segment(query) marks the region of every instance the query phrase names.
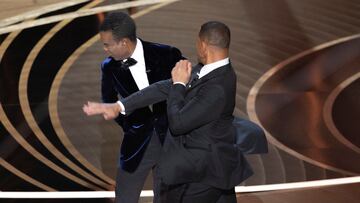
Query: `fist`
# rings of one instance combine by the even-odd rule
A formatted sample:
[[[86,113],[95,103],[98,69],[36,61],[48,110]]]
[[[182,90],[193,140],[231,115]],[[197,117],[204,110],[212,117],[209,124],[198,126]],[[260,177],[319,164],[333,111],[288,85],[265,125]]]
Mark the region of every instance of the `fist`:
[[[189,82],[191,74],[192,68],[191,62],[190,62],[187,60],[179,60],[181,61],[177,62],[175,66],[172,70],[172,79],[174,83],[177,82],[183,83],[186,84]]]

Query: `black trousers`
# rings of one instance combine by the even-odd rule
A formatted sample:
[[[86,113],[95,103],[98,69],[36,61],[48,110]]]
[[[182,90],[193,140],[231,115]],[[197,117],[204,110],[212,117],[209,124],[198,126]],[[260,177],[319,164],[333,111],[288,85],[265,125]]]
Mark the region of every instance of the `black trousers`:
[[[121,169],[119,165],[116,180],[115,196],[116,194],[115,203],[138,203],[140,194],[143,187],[145,181],[151,170],[152,170],[153,178],[154,202],[157,203],[159,202],[160,188],[160,179],[158,175],[156,167],[155,167],[159,160],[161,152],[161,144],[157,135],[154,131],[148,133],[153,133],[150,142],[138,167],[133,173],[130,173]]]
[[[200,183],[187,183],[189,184],[173,185],[169,186],[162,184],[161,187],[161,196],[160,194],[161,203],[235,203],[237,202],[234,188],[227,190],[220,189],[213,187]]]

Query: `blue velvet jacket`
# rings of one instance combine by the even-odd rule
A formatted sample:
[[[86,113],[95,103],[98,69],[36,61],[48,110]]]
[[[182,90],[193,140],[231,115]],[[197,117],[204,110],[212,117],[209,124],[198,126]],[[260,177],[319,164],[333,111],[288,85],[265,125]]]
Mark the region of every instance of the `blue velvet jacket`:
[[[123,169],[129,172],[134,171],[137,167],[142,158],[151,136],[153,130],[155,130],[161,142],[164,140],[168,126],[168,123],[166,113],[166,102],[161,102],[154,104],[151,111],[149,107],[140,108],[130,114],[125,116],[121,115],[114,120],[121,126],[124,132],[124,136],[121,148],[120,164]],[[111,103],[116,102],[119,98],[124,98],[139,90],[131,74],[130,70],[121,70],[113,58],[109,57],[102,62],[101,68],[102,74],[101,85],[102,101],[105,103]],[[183,59],[181,52],[177,48],[166,45],[142,41],[147,75],[150,85],[158,81],[171,78],[171,70],[180,59]]]

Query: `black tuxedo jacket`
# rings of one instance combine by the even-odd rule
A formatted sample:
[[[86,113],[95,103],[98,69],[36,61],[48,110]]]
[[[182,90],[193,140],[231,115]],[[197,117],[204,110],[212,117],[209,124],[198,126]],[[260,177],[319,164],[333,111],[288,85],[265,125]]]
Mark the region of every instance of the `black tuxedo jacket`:
[[[122,128],[124,132],[124,138],[122,143],[120,161],[121,167],[125,170],[131,172],[135,170],[141,160],[150,139],[151,133],[148,133],[154,129],[155,129],[160,138],[161,142],[164,139],[168,125],[166,113],[166,102],[160,102],[153,105],[152,111],[148,106],[136,110],[126,116],[120,115],[115,120]],[[130,70],[124,70],[120,69],[118,64],[113,58],[109,57],[102,62],[101,68],[102,74],[101,85],[102,101],[105,103],[115,103],[119,98],[125,98],[139,90],[131,74]],[[150,84],[167,79],[171,77],[171,70],[180,59],[183,59],[181,52],[176,48],[165,45],[142,41],[147,75]]]
[[[173,85],[171,80],[158,82],[131,96],[121,100],[125,107],[126,112],[130,112],[136,109],[146,105],[167,99],[167,107],[169,123],[169,128],[168,135],[165,140],[164,149],[159,166],[159,171],[163,181],[167,184],[180,184],[190,182],[201,182],[218,188],[227,189],[234,187],[247,178],[252,175],[252,171],[239,148],[235,144],[236,131],[233,125],[233,118],[232,114],[235,106],[236,80],[236,76],[230,63],[211,72],[194,83],[187,87],[179,84]]]

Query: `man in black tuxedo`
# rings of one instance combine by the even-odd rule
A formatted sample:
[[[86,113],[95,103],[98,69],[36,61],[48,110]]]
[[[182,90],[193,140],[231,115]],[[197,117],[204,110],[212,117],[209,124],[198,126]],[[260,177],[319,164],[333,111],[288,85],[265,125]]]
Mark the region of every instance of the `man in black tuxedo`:
[[[236,132],[233,123],[233,112],[235,105],[236,83],[236,76],[229,59],[230,30],[226,25],[220,22],[212,21],[202,25],[197,42],[198,57],[201,64],[192,69],[190,61],[182,60],[176,64],[172,71],[172,80],[161,81],[113,104],[88,103],[83,109],[88,115],[101,114],[107,119],[113,118],[121,112],[128,114],[144,106],[161,101],[167,100],[167,111],[169,122],[169,128],[168,135],[165,140],[164,148],[158,168],[164,190],[161,200],[163,202],[195,202],[205,203],[236,202],[234,187],[247,178],[252,174],[251,169],[240,150],[235,145]]]
[[[132,18],[126,14],[121,12],[115,12],[107,15],[100,27],[100,38],[103,43],[104,49],[109,55],[102,63],[101,68],[102,74],[101,85],[102,101],[105,103],[111,103],[116,102],[119,98],[125,98],[134,93],[158,81],[170,78],[172,68],[179,60],[183,58],[181,52],[175,47],[143,41],[137,38],[136,33],[136,26]],[[116,202],[129,203],[137,203],[146,178],[153,168],[155,200],[157,199],[158,194],[159,183],[155,166],[159,160],[162,145],[168,126],[165,102],[159,102],[149,106],[145,106],[134,111],[126,116],[121,114],[114,119],[123,128],[124,136],[121,147],[120,162],[118,169],[116,181]]]

